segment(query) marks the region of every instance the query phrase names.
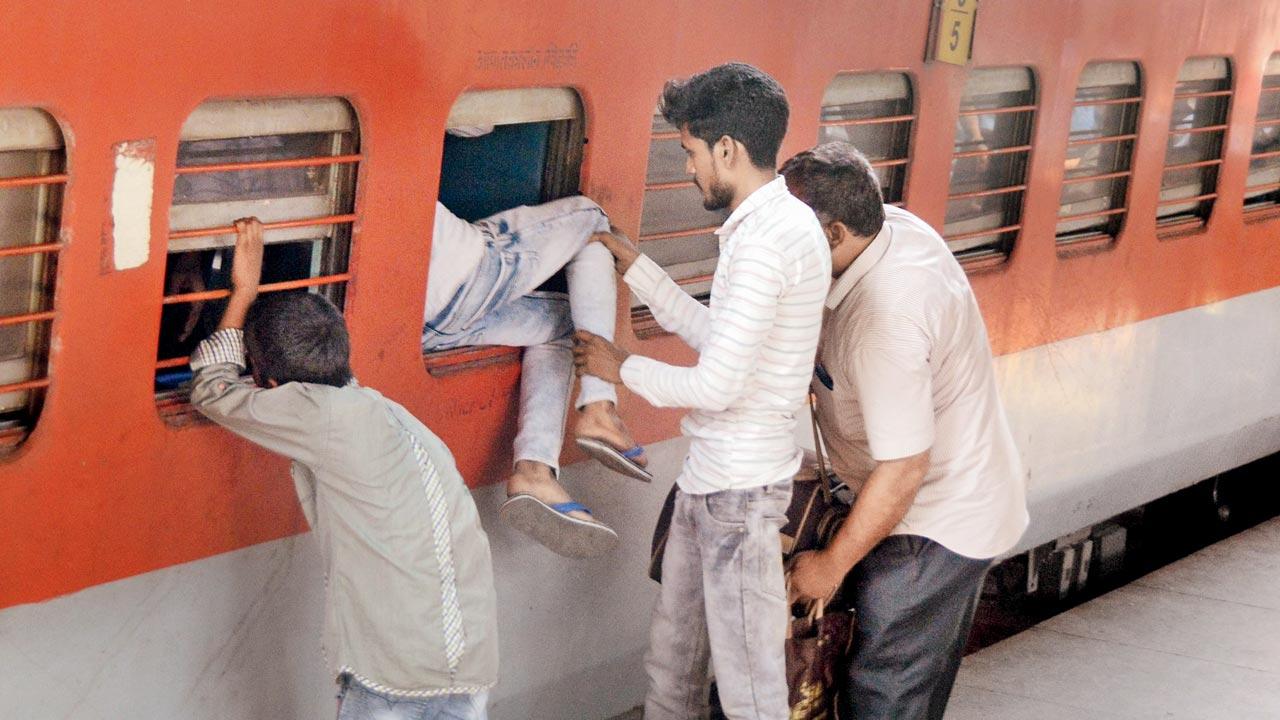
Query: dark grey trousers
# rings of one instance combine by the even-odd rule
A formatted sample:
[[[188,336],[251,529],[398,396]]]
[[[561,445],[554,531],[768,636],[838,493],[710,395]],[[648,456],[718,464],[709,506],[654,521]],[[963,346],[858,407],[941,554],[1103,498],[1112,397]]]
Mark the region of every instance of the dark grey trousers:
[[[983,579],[991,562],[960,556],[934,541],[915,535],[892,535],[881,542],[849,574],[842,594],[856,611],[854,646],[846,684],[840,691],[840,717],[861,720],[939,720],[943,717],[973,618]]]

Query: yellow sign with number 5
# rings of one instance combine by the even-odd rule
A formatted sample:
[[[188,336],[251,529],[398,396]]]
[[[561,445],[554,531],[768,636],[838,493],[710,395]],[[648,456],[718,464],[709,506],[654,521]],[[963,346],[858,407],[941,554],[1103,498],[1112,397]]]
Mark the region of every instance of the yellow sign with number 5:
[[[972,45],[978,0],[942,0],[935,7],[938,14],[937,30],[934,51],[934,58],[940,61],[965,66],[971,56]]]

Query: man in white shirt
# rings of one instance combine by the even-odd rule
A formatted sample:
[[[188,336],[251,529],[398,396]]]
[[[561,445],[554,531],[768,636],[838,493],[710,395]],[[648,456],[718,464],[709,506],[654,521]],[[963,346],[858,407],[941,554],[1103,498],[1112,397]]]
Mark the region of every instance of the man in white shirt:
[[[805,400],[821,322],[822,303],[830,282],[830,255],[814,213],[791,195],[774,168],[789,113],[785,94],[776,81],[750,65],[728,63],[664,88],[661,112],[680,132],[688,168],[709,210],[728,208],[732,214],[717,232],[721,245],[708,308],[682,291],[659,266],[622,238],[602,235],[627,283],[665,329],[678,335],[700,354],[695,367],[678,367],[624,352],[603,338],[579,331],[575,354],[579,372],[622,383],[656,406],[691,408],[681,427],[692,442],[683,468],[662,567],[663,585],[653,618],[646,668],[651,682],[644,712],[647,720],[705,717],[708,701],[708,659],[714,668],[722,706],[729,719],[784,720],[789,716],[784,651],[788,613],[778,531],[785,522],[793,476],[802,461],[793,437],[797,414]]]
[[[847,143],[828,143],[789,159],[781,171],[797,195],[814,209],[829,239],[835,276],[826,307],[816,386],[819,414],[833,468],[858,494],[850,515],[827,548],[798,556],[792,568],[792,590],[801,597],[830,598],[845,581],[845,595],[857,612],[853,655],[841,699],[841,715],[866,720],[942,719],[974,613],[981,584],[991,559],[1013,548],[1028,524],[1024,472],[997,393],[992,357],[983,319],[965,274],[941,237],[927,224],[904,210],[883,205],[877,180],[867,159]]]
[[[503,345],[523,347],[518,429],[514,444],[514,467],[507,484],[508,499],[499,512],[502,519],[563,556],[584,557],[604,554],[616,544],[617,534],[571,498],[558,481],[559,460],[573,376],[570,334],[577,327],[612,338],[616,313],[616,286],[609,253],[603,246],[589,242],[594,233],[608,233],[609,221],[601,208],[586,197],[573,196],[538,205],[515,207],[471,224],[437,201],[422,339],[424,353],[472,345]],[[581,412],[576,424],[577,444],[608,466],[636,478],[649,480],[643,449],[636,446],[616,411],[617,391],[611,382],[583,376],[576,406]],[[564,267],[569,295],[538,291],[538,287]]]

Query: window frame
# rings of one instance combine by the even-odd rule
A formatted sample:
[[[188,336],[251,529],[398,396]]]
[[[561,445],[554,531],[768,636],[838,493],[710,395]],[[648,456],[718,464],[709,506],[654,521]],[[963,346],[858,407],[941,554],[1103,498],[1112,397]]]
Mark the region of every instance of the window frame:
[[[871,167],[877,171],[885,203],[897,207],[904,207],[911,183],[911,167],[914,156],[919,114],[918,93],[914,74],[903,70],[872,70],[868,71],[842,71],[837,73],[825,88],[820,108],[818,142],[822,143],[830,141],[824,136],[828,128],[877,125],[907,125],[902,132],[903,142],[895,144],[891,157],[870,161]],[[905,85],[908,110],[907,114],[888,116],[876,116],[838,120],[826,120],[822,118],[823,113],[835,104],[828,104],[828,98],[841,80],[855,81],[859,78],[888,78],[901,79]],[[901,189],[894,198],[885,192],[885,178],[879,176],[881,169],[886,167],[901,168]]]
[[[1072,147],[1113,145],[1126,154],[1123,170],[1067,178],[1065,168],[1059,195],[1059,208],[1055,230],[1055,244],[1060,254],[1074,254],[1113,247],[1128,226],[1130,203],[1132,197],[1135,151],[1140,132],[1145,99],[1144,70],[1141,60],[1121,58],[1090,61],[1083,66],[1077,80],[1071,113],[1082,107],[1116,106],[1129,105],[1120,134],[1072,141],[1069,123],[1066,146],[1069,152]],[[1134,94],[1118,98],[1080,101],[1080,93],[1086,73],[1095,66],[1126,66],[1132,69]],[[1062,203],[1062,193],[1068,185],[1124,179],[1123,190],[1112,190],[1112,201],[1120,201],[1105,210],[1063,215],[1063,211],[1069,204]],[[1073,230],[1064,232],[1060,229],[1063,223],[1095,218],[1108,218],[1109,228]],[[1108,85],[1090,85],[1089,88],[1104,87]],[[1123,87],[1119,83],[1111,87]]]
[[[1030,187],[1031,168],[1040,113],[1041,85],[1036,67],[1030,65],[997,65],[970,69],[956,114],[957,125],[948,180],[947,209],[954,200],[977,200],[1004,195],[1018,195],[1016,221],[1008,222],[1002,219],[1002,224],[994,228],[948,233],[944,216],[942,237],[965,271],[970,273],[999,268],[1007,263],[1021,238],[1024,227],[1026,197]],[[986,115],[1026,115],[1023,129],[1017,136],[1026,142],[982,150],[960,151],[960,120],[966,117],[981,117]],[[1003,155],[1021,155],[1021,172],[1011,185],[954,193],[956,160],[996,157]],[[1001,71],[1023,71],[1026,75],[1029,87],[1019,90],[1006,90],[1001,92],[1024,92],[1030,94],[1030,102],[1016,105],[965,108],[966,98],[970,97],[969,87],[978,73],[994,73]],[[956,249],[953,243],[982,238],[997,238],[992,242]],[[1000,210],[1007,218],[1009,213],[1007,205]],[[987,144],[984,138],[979,144]]]
[[[442,138],[448,130],[464,127],[508,125],[551,122],[542,176],[541,200],[544,202],[579,193],[587,136],[587,115],[585,102],[577,89],[567,86],[532,86],[463,90],[455,99],[440,134]],[[522,348],[480,345],[434,351],[422,354],[424,366],[430,376],[440,378],[492,366],[512,364],[519,361]]]
[[[1199,100],[1207,98],[1225,98],[1220,117],[1213,118],[1221,121],[1203,125],[1194,125],[1197,116],[1194,110],[1190,118],[1193,125],[1186,129],[1175,129],[1176,118],[1171,107],[1169,128],[1157,197],[1155,222],[1157,238],[1166,239],[1199,233],[1205,230],[1214,217],[1221,186],[1221,171],[1226,159],[1227,134],[1230,130],[1236,79],[1234,59],[1229,55],[1189,56],[1183,62],[1176,77],[1172,95],[1172,104],[1176,105],[1181,100]],[[1169,142],[1175,136],[1217,133],[1217,154],[1213,159],[1169,165]],[[1197,61],[1219,61],[1225,63],[1224,89],[1179,93],[1179,86],[1196,79],[1181,79],[1188,66]],[[1199,182],[1201,192],[1189,197],[1165,198],[1164,179],[1167,174],[1192,170],[1201,170],[1213,167],[1214,174],[1211,192],[1203,192],[1206,185],[1202,171]],[[1184,204],[1196,202],[1196,210],[1161,215],[1161,208]],[[1199,210],[1207,200],[1209,205],[1206,211]]]
[[[0,262],[33,258],[31,285],[26,311],[0,317],[0,327],[28,326],[27,349],[20,356],[0,361],[0,397],[13,395],[15,400],[14,416],[0,424],[0,460],[9,457],[21,447],[38,424],[47,391],[51,384],[52,327],[57,315],[56,298],[59,276],[59,259],[64,246],[62,235],[66,186],[70,178],[70,160],[64,128],[53,115],[42,108],[31,106],[0,107],[0,125],[19,132],[0,137],[0,152],[44,152],[50,154],[39,172],[0,178],[0,192],[21,188],[38,188],[34,241],[23,245],[0,246]],[[37,256],[41,266],[34,266]]]
[[[1280,137],[1274,149],[1255,153],[1253,147],[1259,128],[1275,126],[1280,134],[1280,49],[1268,56],[1263,67],[1258,105],[1254,118],[1253,133],[1250,139],[1250,153],[1247,163],[1245,185],[1242,201],[1246,222],[1254,222],[1272,218],[1280,214],[1280,180],[1251,186],[1249,178],[1252,173],[1252,165],[1259,160],[1271,160],[1266,164],[1280,172]],[[1277,93],[1277,109],[1275,117],[1263,118],[1265,96]],[[1260,194],[1250,197],[1249,193],[1264,190]],[[1268,79],[1273,79],[1272,85],[1268,85]]]
[[[234,247],[234,228],[227,219],[254,215],[263,218],[264,242],[268,247],[303,242],[321,243],[309,277],[261,284],[260,294],[301,289],[328,293],[343,311],[346,287],[353,276],[351,260],[358,209],[359,170],[362,161],[360,120],[355,105],[341,95],[303,98],[208,99],[197,106],[186,119],[179,134],[174,165],[174,196],[183,177],[247,171],[254,172],[300,168],[327,168],[326,192],[310,195],[172,203],[168,209],[169,225],[164,262],[177,254]],[[212,140],[229,140],[309,134],[329,135],[329,153],[294,157],[182,165],[182,143]],[[188,388],[154,390],[155,401],[160,415],[169,425],[184,426],[200,419],[190,408]],[[163,294],[161,306],[221,300],[230,296],[230,288]],[[187,365],[189,357],[158,358],[163,339],[157,338],[155,376]]]

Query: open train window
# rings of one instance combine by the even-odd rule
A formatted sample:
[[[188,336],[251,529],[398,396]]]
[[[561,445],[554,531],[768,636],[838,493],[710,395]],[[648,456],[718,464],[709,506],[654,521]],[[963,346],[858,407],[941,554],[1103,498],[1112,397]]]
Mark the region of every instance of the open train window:
[[[474,221],[520,205],[535,205],[578,193],[585,138],[585,122],[582,104],[577,92],[569,88],[516,88],[464,92],[456,101],[446,123],[440,181],[439,201],[463,220]],[[467,348],[427,353],[426,368],[436,376],[512,358],[516,352],[509,348]],[[563,292],[567,290],[562,271],[540,289]]]
[[[884,201],[895,206],[902,206],[910,158],[911,137],[915,114],[911,81],[905,73],[840,73],[827,88],[822,99],[819,135],[819,142],[843,141],[852,144],[865,154],[878,174]]]
[[[1072,112],[1056,236],[1059,247],[1091,244],[1100,241],[1108,244],[1118,236],[1125,219],[1133,150],[1141,101],[1140,73],[1136,62],[1096,62],[1088,64],[1081,73]]]
[[[958,113],[947,208],[943,234],[951,250],[970,269],[1003,263],[1008,256],[1020,231],[1037,97],[1034,76],[1030,67],[974,69],[968,77]]]
[[[1225,58],[1190,58],[1181,67],[1174,93],[1157,216],[1158,227],[1161,235],[1181,234],[1206,225],[1214,207],[1231,95],[1230,62]]]
[[[49,355],[57,256],[61,246],[59,235],[66,159],[62,132],[54,119],[42,110],[25,108],[0,108],[0,456],[12,451],[25,439],[37,420],[49,381],[47,366]]]
[[[1265,68],[1252,142],[1249,169],[1244,198],[1244,206],[1247,211],[1255,211],[1280,206],[1280,51],[1270,56]]]
[[[211,101],[201,105],[188,117],[181,130],[172,205],[160,336],[157,353],[155,388],[163,417],[183,418],[190,376],[186,360],[198,342],[217,326],[229,292],[234,219],[256,215],[266,228],[261,292],[320,292],[342,308],[348,271],[359,145],[356,113],[346,101],[332,98]]]
[[[682,289],[705,303],[709,301],[711,282],[719,258],[719,243],[715,232],[727,217],[724,211],[709,211],[704,208],[702,194],[686,171],[686,156],[680,144],[680,131],[665,121],[655,108],[652,122],[639,241],[641,250],[661,266]],[[642,337],[664,334],[647,309],[634,298],[632,306],[633,330]]]

